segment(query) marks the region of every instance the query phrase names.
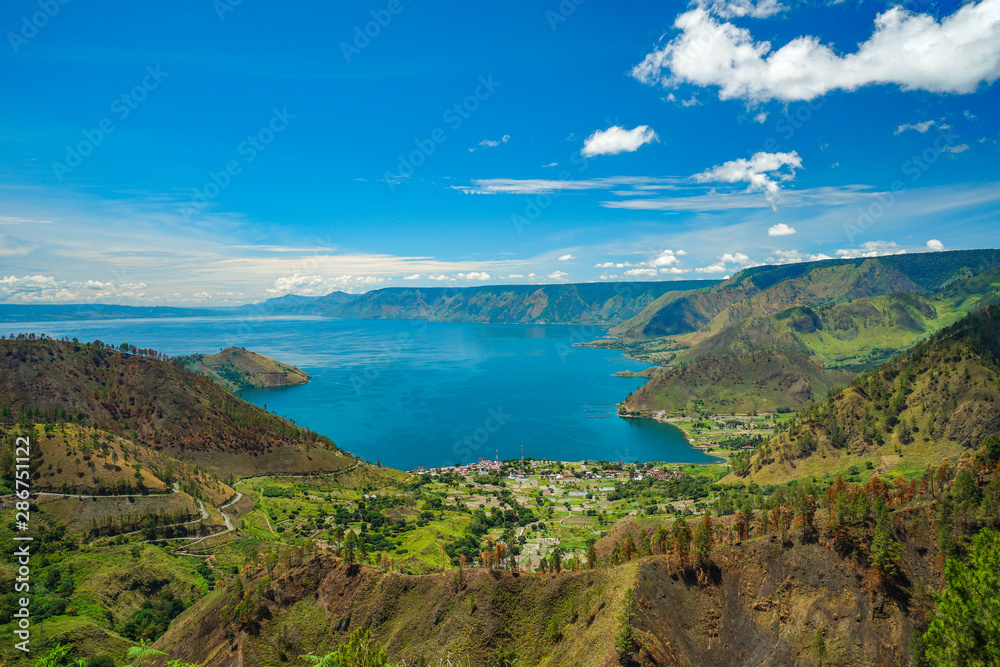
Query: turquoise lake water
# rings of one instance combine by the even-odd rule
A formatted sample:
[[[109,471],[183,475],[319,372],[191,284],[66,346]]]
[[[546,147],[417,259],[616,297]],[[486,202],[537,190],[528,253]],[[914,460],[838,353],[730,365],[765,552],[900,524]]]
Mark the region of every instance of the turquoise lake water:
[[[241,346],[297,366],[313,377],[308,384],[295,387],[243,391],[242,397],[332,438],[338,445],[369,460],[397,468],[434,467],[474,461],[479,457],[509,459],[524,456],[561,460],[663,461],[700,463],[715,460],[690,446],[676,427],[651,421],[617,417],[614,406],[645,380],[612,376],[619,370],[640,370],[646,366],[614,351],[573,347],[573,343],[598,338],[603,331],[597,327],[557,325],[534,326],[440,323],[406,320],[360,320],[308,317],[283,317],[259,319],[211,318],[81,321],[0,324],[3,333],[33,332],[149,347],[170,355],[214,353],[229,345]]]

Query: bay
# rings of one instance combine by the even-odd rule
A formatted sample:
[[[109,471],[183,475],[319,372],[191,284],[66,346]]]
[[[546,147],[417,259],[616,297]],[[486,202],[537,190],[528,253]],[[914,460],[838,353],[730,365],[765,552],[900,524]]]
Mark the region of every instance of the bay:
[[[498,325],[395,320],[359,320],[313,317],[273,317],[269,318],[163,318],[143,320],[91,320],[0,324],[0,330],[74,337],[86,342],[98,339],[114,345],[125,342],[172,355],[215,352],[230,345],[242,346],[301,368],[313,378],[308,384],[287,388],[243,390],[242,397],[333,439],[339,446],[366,459],[397,468],[435,467],[471,462],[481,457],[507,459],[523,456],[561,460],[653,461],[703,463],[715,460],[690,445],[676,427],[651,420],[620,418],[615,405],[645,380],[612,376],[619,370],[639,371],[646,366],[614,351],[573,346],[575,342],[596,339],[603,331],[596,327],[560,325]]]

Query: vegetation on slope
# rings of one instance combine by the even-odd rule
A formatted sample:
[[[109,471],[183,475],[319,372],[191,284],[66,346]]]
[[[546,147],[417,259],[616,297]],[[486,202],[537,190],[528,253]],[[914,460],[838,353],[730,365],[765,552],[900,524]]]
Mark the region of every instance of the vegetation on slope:
[[[321,312],[327,315],[368,319],[427,319],[441,321],[496,323],[529,323],[606,325],[618,323],[632,316],[664,294],[708,288],[717,281],[694,280],[689,281],[611,283],[592,283],[557,285],[512,285],[459,288],[388,288],[371,291],[347,303],[335,304]]]
[[[228,347],[216,354],[195,354],[176,358],[185,368],[209,377],[221,385],[233,391],[250,388],[289,386],[303,384],[309,381],[309,376],[298,368],[244,348]]]
[[[989,306],[981,312],[968,316],[878,368],[855,378],[850,385],[832,394],[824,403],[807,407],[789,424],[786,430],[749,456],[734,460],[734,471],[743,475],[791,474],[801,461],[819,457],[842,460],[844,455],[861,458],[896,455],[906,459],[930,447],[937,453],[955,454],[976,448],[990,435],[1000,430],[1000,306]]]
[[[665,410],[678,411],[692,409],[685,397],[689,395],[707,410],[719,412],[773,409],[775,405],[797,409],[822,396],[827,388],[845,383],[855,373],[871,369],[930,334],[953,323],[972,310],[994,302],[1000,293],[1000,268],[994,267],[970,278],[950,282],[946,288],[928,295],[906,292],[794,307],[779,312],[736,319],[741,310],[733,307],[724,318],[692,333],[631,345],[633,354],[655,349],[657,355],[671,360],[674,367],[663,369],[655,382],[647,383],[624,406],[631,411]],[[775,394],[775,387],[769,387],[770,369],[759,367],[758,356],[783,358],[785,377],[801,381],[785,382],[786,391]],[[768,289],[772,291],[789,287],[780,281]],[[818,268],[807,274],[814,279],[820,272]],[[807,383],[811,391],[798,390]],[[842,271],[853,267],[832,267]]]
[[[615,327],[612,332],[629,339],[679,335],[702,329],[714,333],[733,323],[752,317],[780,312],[796,306],[815,306],[901,292],[924,294],[945,288],[1000,265],[1000,250],[970,250],[815,262],[787,265],[757,267],[745,270],[700,294],[667,294],[651,304],[633,318]]]
[[[350,462],[328,438],[299,427],[237,397],[208,378],[183,368],[178,362],[167,362],[162,354],[124,344],[114,349],[98,341],[89,344],[21,335],[12,340],[0,338],[0,422],[38,422],[86,424],[150,448],[165,451],[178,458],[198,461],[207,469],[228,473],[261,469],[339,469]]]

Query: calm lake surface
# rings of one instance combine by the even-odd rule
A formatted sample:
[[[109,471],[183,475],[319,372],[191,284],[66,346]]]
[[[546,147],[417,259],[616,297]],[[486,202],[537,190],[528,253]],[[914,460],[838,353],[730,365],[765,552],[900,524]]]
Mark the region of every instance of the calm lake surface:
[[[536,326],[440,323],[406,320],[360,320],[308,317],[257,318],[194,318],[13,323],[0,324],[3,333],[30,332],[154,348],[169,355],[216,352],[228,345],[241,346],[302,368],[313,380],[298,387],[243,391],[242,397],[333,439],[340,446],[367,459],[397,468],[434,467],[474,461],[479,457],[509,459],[523,455],[556,460],[595,459],[633,461],[706,462],[715,460],[690,446],[677,428],[649,420],[618,418],[615,405],[645,380],[613,377],[613,372],[645,368],[618,352],[571,346],[576,342],[595,339],[603,332],[596,327],[557,325]]]

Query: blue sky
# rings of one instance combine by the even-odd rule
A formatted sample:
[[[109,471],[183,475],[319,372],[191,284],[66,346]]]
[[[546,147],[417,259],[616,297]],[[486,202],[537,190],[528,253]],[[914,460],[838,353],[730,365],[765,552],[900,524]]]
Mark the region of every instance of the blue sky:
[[[689,4],[574,0],[496,4],[387,0],[353,3],[184,0],[165,4],[57,0],[10,1],[0,9],[0,269],[0,300],[12,303],[89,302],[204,305],[243,303],[288,293],[360,292],[376,287],[720,278],[752,264],[1000,245],[1000,92],[1000,1],[803,3],[790,0],[705,0]]]

